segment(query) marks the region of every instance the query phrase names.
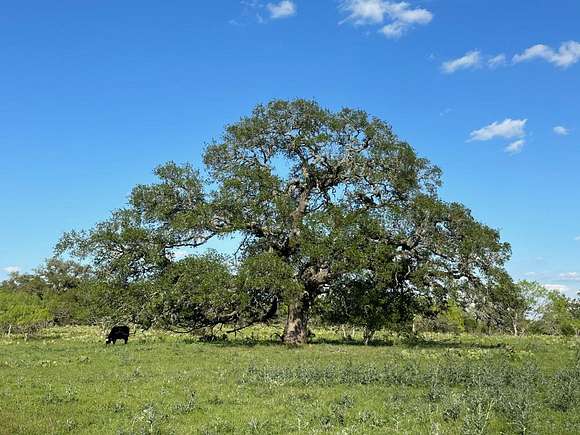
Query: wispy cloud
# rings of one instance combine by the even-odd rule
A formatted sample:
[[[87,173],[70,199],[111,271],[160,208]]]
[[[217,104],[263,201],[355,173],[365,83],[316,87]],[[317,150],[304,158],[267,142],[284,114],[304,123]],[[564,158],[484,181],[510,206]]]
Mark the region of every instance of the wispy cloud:
[[[544,60],[560,68],[564,69],[576,63],[580,60],[580,43],[575,41],[568,41],[562,43],[557,51],[546,45],[542,44],[537,44],[528,48],[523,52],[514,56],[512,62],[517,63],[538,59]]]
[[[573,239],[576,241],[580,241],[580,234],[579,236],[577,236]]]
[[[471,132],[469,141],[487,141],[499,137],[508,139],[515,138],[520,138],[525,136],[525,126],[528,119],[515,119],[507,118],[500,122],[496,121],[480,129]]]
[[[527,119],[515,119],[507,118],[500,122],[497,121],[471,132],[468,142],[477,141],[488,141],[497,138],[512,139],[516,138],[517,140],[511,142],[504,147],[505,152],[513,155],[521,152],[526,142],[524,138],[526,134],[525,127]]]
[[[559,278],[563,280],[570,281],[580,281],[580,273],[578,272],[566,272],[568,273],[563,273],[559,275]]]
[[[544,287],[549,290],[553,290],[558,291],[562,293],[565,293],[571,290],[569,286],[558,284],[543,284]]]
[[[516,154],[520,152],[523,148],[525,144],[525,140],[524,139],[520,139],[513,142],[508,145],[504,148],[504,151],[510,154]]]
[[[493,69],[497,68],[506,64],[506,55],[502,53],[502,54],[497,55],[492,57],[488,59],[487,64],[489,68]]]
[[[555,126],[553,129],[554,133],[558,134],[559,135],[568,135],[570,130],[563,126]]]
[[[278,3],[268,3],[266,6],[270,14],[270,18],[275,19],[285,18],[290,17],[296,14],[297,10],[295,3],[292,1],[287,0],[283,0]]]
[[[16,266],[8,266],[1,269],[5,272],[9,274],[16,273],[20,272],[20,267]]]
[[[229,24],[236,26],[244,26],[253,23],[263,24],[273,20],[291,17],[297,14],[297,7],[295,2],[290,0],[284,0],[266,3],[261,0],[239,0],[242,7],[241,16],[229,20]]]
[[[382,0],[343,0],[340,7],[348,16],[340,23],[349,22],[356,26],[369,25],[383,25],[378,31],[389,38],[399,38],[406,32],[416,25],[425,25],[431,22],[433,18],[433,14],[429,10],[422,8],[414,8],[407,2],[393,2]],[[385,24],[386,20],[391,21]]]
[[[536,59],[541,59],[551,63],[560,68],[564,69],[576,63],[580,60],[580,43],[575,41],[569,41],[561,44],[560,48],[556,51],[547,45],[539,44],[530,47],[519,54],[514,55],[509,63],[507,55],[503,53],[496,55],[486,55],[477,50],[470,51],[462,57],[448,61],[443,63],[441,68],[444,73],[452,73],[461,69],[471,69],[484,65],[489,69],[496,69],[501,66],[513,65]]]
[[[465,55],[459,58],[450,60],[443,63],[441,67],[443,72],[447,74],[453,73],[459,70],[467,69],[471,69],[479,67],[481,62],[481,53],[476,50],[465,53]]]
[[[447,74],[451,74],[459,70],[473,69],[485,66],[490,69],[495,69],[506,64],[506,56],[504,53],[494,56],[485,56],[478,50],[473,50],[468,52],[463,56],[458,58],[449,60],[442,63],[441,68],[442,71]]]
[[[528,276],[533,277],[538,275],[538,273],[536,272],[531,271],[533,272],[526,272],[525,275]]]

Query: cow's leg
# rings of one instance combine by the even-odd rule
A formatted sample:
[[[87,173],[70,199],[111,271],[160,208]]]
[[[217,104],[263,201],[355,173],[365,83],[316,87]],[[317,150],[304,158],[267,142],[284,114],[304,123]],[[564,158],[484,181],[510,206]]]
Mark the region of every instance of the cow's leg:
[[[125,344],[127,344],[128,338],[125,338],[124,341]]]

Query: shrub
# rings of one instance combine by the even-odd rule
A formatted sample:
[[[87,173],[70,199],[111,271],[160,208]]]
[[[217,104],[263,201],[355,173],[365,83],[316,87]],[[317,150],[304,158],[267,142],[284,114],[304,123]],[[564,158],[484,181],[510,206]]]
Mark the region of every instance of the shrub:
[[[4,290],[0,290],[0,329],[4,332],[9,333],[14,332],[27,334],[34,332],[48,324],[51,318],[49,311],[43,305],[41,300],[36,296],[18,292],[19,293]]]

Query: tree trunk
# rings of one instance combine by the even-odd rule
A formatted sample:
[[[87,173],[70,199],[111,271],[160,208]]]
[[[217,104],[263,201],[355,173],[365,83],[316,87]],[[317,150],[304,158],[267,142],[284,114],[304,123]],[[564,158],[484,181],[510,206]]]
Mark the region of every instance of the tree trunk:
[[[364,344],[366,345],[370,344],[369,343],[372,339],[375,332],[375,331],[367,327],[365,327],[363,331],[363,336]]]
[[[514,334],[517,338],[519,332],[518,329],[518,316],[516,313],[512,318],[512,326],[514,333]]]
[[[307,335],[308,309],[307,304],[301,302],[293,303],[288,306],[288,315],[283,336],[283,343],[297,345],[307,343],[308,336]]]

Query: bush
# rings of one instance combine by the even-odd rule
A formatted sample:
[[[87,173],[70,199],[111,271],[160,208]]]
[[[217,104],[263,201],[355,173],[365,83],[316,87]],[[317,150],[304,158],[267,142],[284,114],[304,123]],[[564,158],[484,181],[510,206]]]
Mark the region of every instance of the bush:
[[[94,296],[92,289],[87,284],[84,287],[72,288],[62,293],[49,292],[45,297],[43,301],[50,314],[55,325],[68,325],[93,324],[102,310]]]
[[[51,318],[49,310],[43,306],[42,301],[36,296],[24,293],[17,293],[4,290],[0,290],[0,329],[4,332],[9,333],[13,332],[22,333],[29,333],[34,332],[48,324]]]

